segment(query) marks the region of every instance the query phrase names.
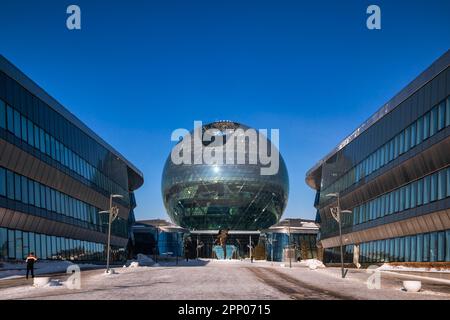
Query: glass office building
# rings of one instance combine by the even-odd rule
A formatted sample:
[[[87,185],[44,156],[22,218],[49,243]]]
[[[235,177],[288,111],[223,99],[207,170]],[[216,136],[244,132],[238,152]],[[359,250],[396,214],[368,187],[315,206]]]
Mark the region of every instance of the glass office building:
[[[242,139],[246,142],[243,154],[246,163],[238,164],[237,143],[230,154],[226,154],[227,160],[220,164],[174,164],[170,156],[166,161],[162,177],[162,196],[167,211],[172,221],[181,226],[193,230],[217,230],[221,229],[240,230],[262,230],[278,222],[287,204],[289,188],[288,174],[283,158],[279,156],[279,171],[273,175],[261,175],[261,168],[266,166],[258,160],[253,165],[249,159],[255,156],[262,144],[267,145],[268,152],[273,152],[276,147],[265,137],[266,141],[262,141],[260,137],[252,142],[245,134],[249,127],[235,122],[225,121],[220,121],[202,126],[202,153],[207,146],[221,147],[226,144],[231,136],[229,129],[237,134],[232,139]],[[216,134],[205,139],[204,135],[209,135],[209,129],[216,129]],[[253,143],[257,144],[259,148],[254,149],[249,145]],[[234,160],[234,164],[227,164],[229,157]]]
[[[307,173],[306,183],[317,192],[314,205],[317,209],[317,220],[320,224],[320,244],[324,249],[324,262],[337,262],[340,258],[339,250],[338,223],[331,217],[330,208],[337,205],[336,193],[339,194],[341,210],[351,210],[351,214],[344,214],[342,220],[346,261],[351,262],[354,253],[359,251],[359,261],[364,263],[385,262],[450,262],[450,69],[450,51],[448,51],[380,109]]]
[[[135,204],[133,192],[143,184],[143,176],[140,171],[25,75],[2,56],[0,56],[0,260],[21,260],[32,250],[41,259],[102,260],[105,255],[108,216],[98,212],[109,209],[109,194],[122,194],[123,198],[114,200],[114,204],[119,207],[119,217],[113,222],[111,243],[114,258],[123,258],[128,243]]]
[[[132,226],[133,234],[133,246],[134,256],[140,253],[146,255],[168,257],[184,256],[184,243],[185,235],[189,232],[187,230],[167,221],[159,219],[154,219],[152,220],[146,220],[138,221]]]
[[[283,220],[267,229],[262,232],[262,236],[265,247],[266,259],[272,261],[289,261],[289,255],[287,251],[290,249],[293,253],[291,257],[293,261],[317,258],[317,244],[316,242],[319,229],[318,225],[314,221],[302,219],[293,219],[289,218]]]

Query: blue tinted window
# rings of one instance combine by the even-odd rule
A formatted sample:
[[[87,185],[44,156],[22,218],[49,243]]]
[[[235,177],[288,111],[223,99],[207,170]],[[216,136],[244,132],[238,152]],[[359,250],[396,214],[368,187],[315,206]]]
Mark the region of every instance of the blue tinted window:
[[[42,153],[46,153],[45,152],[47,148],[46,147],[45,135],[44,131],[40,128],[39,129],[39,136],[40,146],[40,150]]]
[[[9,106],[7,106],[7,129],[12,133],[14,133],[14,114],[13,109]]]
[[[4,102],[0,98],[0,127],[6,129],[6,106]]]
[[[444,128],[445,126],[445,120],[446,122],[445,115],[445,107],[446,109],[445,101],[444,101],[439,105],[438,124],[438,130],[440,130]]]
[[[446,126],[450,126],[450,96],[448,99],[447,97],[446,104]]]
[[[14,134],[19,138],[21,138],[21,118],[19,113],[15,110],[14,111]]]
[[[430,113],[428,113],[424,115],[423,122],[423,140],[427,139],[429,137],[430,129]]]
[[[11,199],[14,199],[14,175],[11,171],[7,171],[7,176],[6,174],[7,180],[7,197]]]
[[[422,117],[417,120],[416,133],[416,145],[420,144],[423,139],[423,117]]]
[[[28,180],[28,200],[31,205],[35,205],[34,197],[35,195],[34,186],[34,182],[32,180]]]
[[[436,106],[431,110],[430,119],[430,136],[432,136],[437,133],[438,127],[438,107]]]
[[[0,196],[6,196],[6,173],[5,169],[1,168],[0,169]]]
[[[22,202],[28,204],[28,183],[27,179],[23,176],[21,176],[21,192]]]
[[[15,238],[16,244],[15,242],[16,248],[16,253],[15,255],[16,259],[22,259],[24,258],[23,251],[23,238],[22,231],[16,230],[15,233]]]
[[[0,227],[0,259],[3,260],[8,258],[8,238],[7,229],[3,228]]]
[[[21,131],[22,129],[21,137],[23,140],[27,142],[28,138],[27,137],[27,119],[22,116],[21,117]]]
[[[40,190],[40,186],[38,182],[35,181],[33,182],[34,186],[34,196],[35,206],[37,207],[41,207],[41,201]]]
[[[34,252],[35,256],[36,255],[36,251],[35,238],[35,234],[31,232],[29,234],[29,250],[30,252]]]
[[[445,198],[446,196],[446,180],[447,170],[441,170],[438,174],[438,192],[437,197],[439,200]]]
[[[437,234],[438,233],[434,232],[430,234],[430,261],[433,262],[437,261],[438,252],[437,251]]]
[[[430,235],[428,234],[424,234],[423,237],[423,260],[421,261],[428,262],[430,259]]]
[[[417,237],[417,243],[416,260],[417,262],[421,262],[425,260],[423,260],[424,242],[424,238],[423,234],[418,234]]]
[[[14,191],[15,189],[14,195],[14,199],[18,201],[21,201],[22,197],[21,196],[21,179],[19,175],[15,174],[14,175],[14,187],[15,185]]]
[[[443,231],[438,233],[437,246],[437,260],[440,261],[445,261],[445,232]]]
[[[445,179],[447,180],[446,185],[446,191],[447,197],[450,196],[450,168],[447,168],[446,173],[447,178]]]
[[[410,136],[411,134],[410,141],[410,148],[414,147],[416,143],[416,124],[414,123],[410,128]]]
[[[437,174],[433,174],[430,179],[430,202],[435,201],[437,198],[438,180],[438,176]]]
[[[411,236],[410,239],[410,261],[414,261],[413,262],[417,261],[416,255],[417,251],[417,236]]]
[[[423,179],[423,204],[425,204],[429,203],[430,199],[430,196],[431,180],[430,176],[428,176]]]
[[[9,258],[14,259],[16,258],[16,254],[15,239],[15,234],[14,230],[8,230],[8,254]]]
[[[37,126],[33,125],[34,131],[34,146],[38,149],[40,149],[40,135],[39,128]]]
[[[450,261],[450,230],[446,230],[448,231],[445,231],[445,243],[446,241],[445,248],[445,261],[448,262]]]
[[[27,120],[27,142],[32,146],[34,146],[34,131],[32,122],[29,120]]]
[[[411,238],[412,237],[408,236],[406,237],[405,238],[404,249],[405,247],[404,255],[404,261],[408,262],[411,261]]]
[[[35,253],[38,259],[43,259],[42,254],[42,253],[41,246],[42,248],[41,242],[41,238],[40,234],[35,234]]]

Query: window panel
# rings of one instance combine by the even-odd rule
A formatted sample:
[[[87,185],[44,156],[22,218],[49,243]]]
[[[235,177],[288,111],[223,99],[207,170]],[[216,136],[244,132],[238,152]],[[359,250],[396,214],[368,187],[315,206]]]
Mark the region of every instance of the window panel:
[[[14,175],[14,199],[17,201],[21,201],[22,197],[21,196],[21,179],[19,175],[15,174]]]
[[[33,125],[34,131],[33,129],[34,133],[34,145],[36,149],[40,149],[40,133],[39,128],[35,125]]]
[[[30,204],[34,206],[35,204],[34,196],[35,196],[34,186],[34,182],[32,180],[28,180],[28,200]]]
[[[20,115],[15,109],[14,112],[14,133],[16,137],[21,138],[21,120]]]
[[[438,186],[437,199],[440,200],[446,197],[446,176],[447,170],[441,170],[438,174]]]
[[[40,186],[38,182],[34,182],[34,196],[35,204],[37,207],[41,207],[42,206],[41,201]]]
[[[21,176],[21,193],[22,201],[23,203],[28,204],[28,182],[26,178],[27,177]]]
[[[423,179],[424,184],[423,182],[423,204],[425,204],[429,203],[430,199],[431,180],[430,176],[428,176]]]
[[[445,260],[446,262],[450,262],[450,230],[446,230],[448,231],[445,231],[445,250]],[[449,102],[447,99],[447,106],[449,105],[448,102]]]
[[[437,133],[438,127],[438,107],[436,106],[431,110],[430,117],[430,136],[432,136]]]
[[[40,234],[35,234],[35,252],[38,259],[44,259],[44,257],[42,255],[42,251],[41,238]]]
[[[28,142],[28,139],[27,120],[25,117],[21,116],[21,131],[22,129],[21,136],[22,140]]]
[[[450,97],[448,97],[446,101],[446,126],[450,126]]]
[[[14,133],[14,113],[13,109],[9,106],[7,105],[6,109],[7,113],[7,129],[12,133]]]
[[[437,234],[438,233],[434,232],[430,234],[430,261],[433,262],[437,261],[438,252],[437,251]]]
[[[37,129],[39,130],[40,149],[41,152],[44,153],[45,153],[47,148],[46,145],[45,133],[41,128]]]
[[[423,120],[423,140],[425,140],[429,137],[430,131],[430,113],[428,113],[424,115]]]
[[[22,231],[16,230],[15,233],[15,248],[16,252],[15,255],[16,259],[20,260],[24,258],[23,251],[23,238]]]
[[[417,145],[421,143],[423,139],[423,117],[422,117],[417,120],[416,133],[416,145]]]
[[[423,260],[424,242],[424,235],[422,234],[418,234],[417,237],[417,243],[416,260],[418,262],[422,262],[425,260]]]
[[[437,243],[437,261],[445,261],[445,232],[443,231],[441,232],[439,232],[437,238],[438,236]]]
[[[416,125],[415,122],[412,126],[411,124],[410,131],[410,136],[411,134],[410,141],[410,148],[413,148],[415,146],[417,137],[416,136]]]
[[[15,238],[15,234],[14,230],[8,230],[8,257],[11,259],[15,259],[16,257],[16,253]]]
[[[445,110],[446,106],[445,105],[445,101],[444,101],[439,104],[438,118],[438,130],[442,130],[445,126],[446,119],[445,118]]]
[[[29,235],[29,252],[33,252],[36,256],[36,251],[35,238],[35,234],[32,232],[30,232]]]
[[[2,168],[0,168],[0,196],[2,196],[6,197],[7,192],[6,189],[7,189],[6,184],[6,170]]]
[[[430,202],[435,201],[437,198],[438,194],[438,176],[437,174],[433,174],[430,178]]]
[[[430,259],[430,234],[424,234],[423,237],[423,260],[424,262],[428,262]]]
[[[34,146],[34,128],[33,123],[29,120],[27,120],[27,142],[32,146]]]
[[[6,105],[3,100],[0,99],[0,127],[4,129],[6,129]]]
[[[416,252],[417,254],[417,236],[415,235],[410,237],[410,245],[411,249],[410,254],[410,261],[414,262],[417,261]]]

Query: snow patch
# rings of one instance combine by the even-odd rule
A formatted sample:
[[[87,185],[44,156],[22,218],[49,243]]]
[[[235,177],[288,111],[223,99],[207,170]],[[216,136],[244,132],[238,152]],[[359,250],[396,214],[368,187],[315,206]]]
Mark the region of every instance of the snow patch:
[[[315,259],[308,259],[304,260],[301,260],[299,265],[307,267],[313,270],[314,270],[318,268],[326,268],[322,261]]]
[[[446,273],[450,273],[450,269],[443,270],[439,270],[435,268],[431,268],[419,267],[421,268],[416,267],[396,266],[385,263],[384,264],[376,269],[376,270],[381,271],[404,271],[425,272],[433,272]]]
[[[55,273],[65,273],[68,267],[75,264],[75,263],[66,260],[64,261],[39,261],[39,260],[35,263],[34,274],[39,275]],[[17,278],[26,275],[26,263],[22,262],[20,263],[4,263],[0,271],[0,280]],[[98,265],[90,264],[76,263],[81,269],[92,268],[98,268]]]

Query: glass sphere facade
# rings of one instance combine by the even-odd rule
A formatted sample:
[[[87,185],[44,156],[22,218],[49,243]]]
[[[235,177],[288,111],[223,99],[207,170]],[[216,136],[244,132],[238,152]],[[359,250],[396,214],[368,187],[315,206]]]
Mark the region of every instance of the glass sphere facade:
[[[219,229],[242,230],[261,230],[269,227],[279,221],[287,204],[289,188],[288,174],[283,158],[279,155],[279,163],[278,172],[273,175],[261,175],[261,167],[267,167],[258,160],[256,164],[249,164],[249,152],[254,152],[247,143],[245,150],[245,164],[174,164],[169,156],[165,164],[162,177],[162,193],[164,204],[168,214],[174,223],[191,230],[215,230]],[[221,138],[216,141],[226,141],[228,129],[241,129],[246,130],[250,128],[238,123],[226,121],[219,121],[203,126],[201,136],[205,135],[207,129],[218,129]],[[263,136],[270,150],[274,150],[275,146]],[[262,140],[258,139],[256,144],[260,145]],[[202,148],[210,144],[204,142]],[[214,136],[211,143],[215,141]]]

